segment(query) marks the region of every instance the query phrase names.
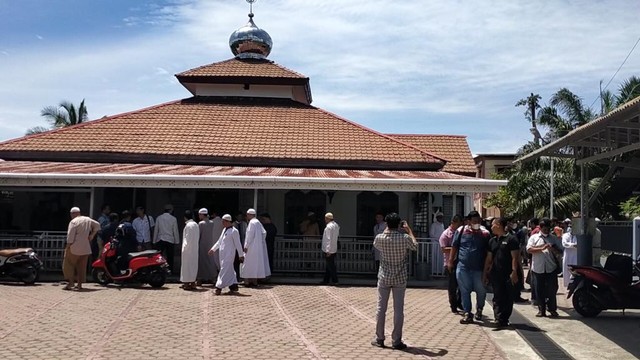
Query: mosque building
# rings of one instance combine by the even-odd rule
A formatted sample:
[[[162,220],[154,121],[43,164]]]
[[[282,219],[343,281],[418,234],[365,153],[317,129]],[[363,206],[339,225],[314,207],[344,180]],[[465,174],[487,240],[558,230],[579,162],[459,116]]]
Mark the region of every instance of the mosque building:
[[[193,68],[176,75],[179,82],[191,93],[190,97],[43,133],[25,136],[0,143],[0,231],[56,232],[67,229],[69,207],[79,206],[85,215],[98,216],[101,205],[108,203],[115,212],[143,205],[152,216],[160,214],[165,204],[173,204],[177,218],[183,210],[205,207],[220,214],[238,214],[250,207],[269,213],[284,239],[298,235],[300,223],[311,213],[317,214],[322,227],[322,214],[329,211],[334,214],[346,243],[365,238],[369,244],[376,212],[395,211],[413,224],[418,234],[425,235],[435,212],[442,211],[446,220],[456,213],[465,213],[473,209],[473,194],[495,192],[505,181],[475,178],[476,167],[464,135],[384,134],[312,105],[312,95],[309,78],[268,59],[273,43],[269,34],[254,23],[254,15],[250,12],[248,23],[231,34],[229,45],[234,56],[230,59]]]

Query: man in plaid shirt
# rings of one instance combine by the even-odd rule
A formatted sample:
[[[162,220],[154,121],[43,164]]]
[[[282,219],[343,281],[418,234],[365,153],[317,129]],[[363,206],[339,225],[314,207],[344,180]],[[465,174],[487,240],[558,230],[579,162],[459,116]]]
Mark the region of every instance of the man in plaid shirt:
[[[384,348],[385,332],[385,319],[390,293],[393,292],[394,318],[394,326],[392,334],[392,348],[400,350],[404,349],[408,346],[402,342],[402,330],[404,319],[404,300],[408,274],[408,250],[417,251],[417,242],[411,230],[406,221],[402,221],[396,212],[386,215],[387,228],[383,233],[376,236],[373,245],[380,253],[380,265],[378,275],[378,292],[376,338],[372,341],[372,345]],[[407,234],[397,231],[400,226]]]

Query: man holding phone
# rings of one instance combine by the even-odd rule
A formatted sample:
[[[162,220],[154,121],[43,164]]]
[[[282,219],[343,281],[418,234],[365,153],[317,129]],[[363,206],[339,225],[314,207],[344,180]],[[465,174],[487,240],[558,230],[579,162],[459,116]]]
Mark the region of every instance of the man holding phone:
[[[402,331],[404,319],[404,299],[408,275],[407,271],[409,258],[407,250],[417,251],[417,242],[411,230],[406,221],[402,221],[396,212],[386,215],[387,228],[383,233],[376,236],[373,245],[380,253],[380,265],[378,275],[378,291],[376,337],[370,344],[380,347],[384,347],[385,333],[385,320],[390,293],[393,293],[394,317],[394,326],[392,334],[392,347],[399,350],[406,349],[407,345],[402,342]],[[398,232],[400,227],[405,233]]]

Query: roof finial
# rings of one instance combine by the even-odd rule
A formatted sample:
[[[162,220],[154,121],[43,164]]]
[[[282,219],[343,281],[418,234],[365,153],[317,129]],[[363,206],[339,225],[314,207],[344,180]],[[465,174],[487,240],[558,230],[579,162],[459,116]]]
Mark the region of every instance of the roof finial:
[[[258,0],[246,0],[250,5],[250,12],[248,16],[251,18],[253,18],[254,14],[253,13],[252,6],[253,8],[253,3],[254,3]]]

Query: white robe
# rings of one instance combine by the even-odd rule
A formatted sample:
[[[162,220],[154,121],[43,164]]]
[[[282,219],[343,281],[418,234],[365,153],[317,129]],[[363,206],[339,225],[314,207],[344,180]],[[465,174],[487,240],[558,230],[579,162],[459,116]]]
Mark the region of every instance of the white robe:
[[[254,218],[248,224],[246,233],[244,246],[247,251],[244,255],[245,259],[241,269],[241,277],[247,279],[261,279],[271,275],[268,261],[268,257],[266,243],[266,231],[258,219]]]
[[[563,263],[563,284],[566,289],[570,282],[572,276],[569,270],[568,266],[577,264],[577,238],[570,233],[564,233],[562,237],[562,244],[564,248]]]
[[[181,258],[181,266],[180,281],[184,283],[195,282],[196,280],[198,269],[198,259],[199,237],[199,226],[194,220],[188,220],[183,231],[183,238]]]
[[[232,226],[224,230],[217,241],[210,250],[219,253],[220,269],[215,287],[221,289],[237,284],[237,276],[234,269],[234,262],[236,252],[239,256],[243,256],[243,251],[238,230]]]

